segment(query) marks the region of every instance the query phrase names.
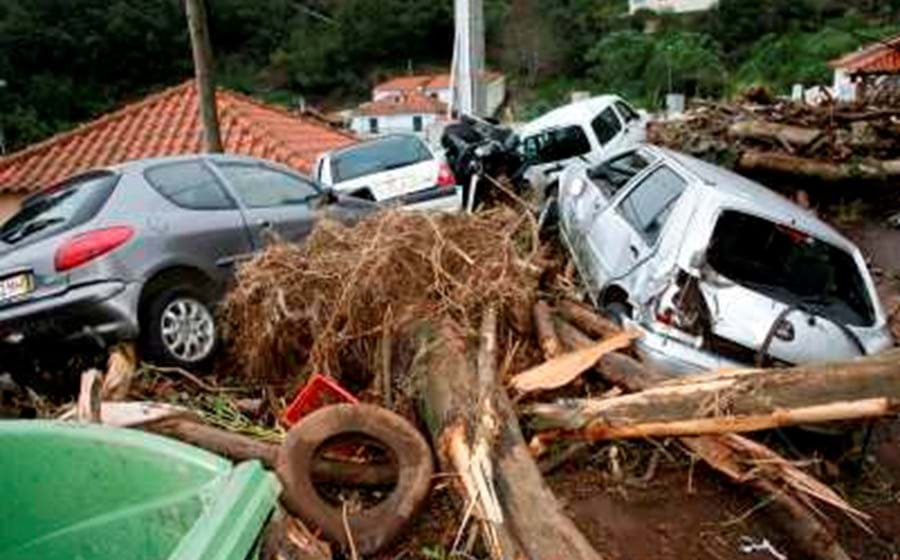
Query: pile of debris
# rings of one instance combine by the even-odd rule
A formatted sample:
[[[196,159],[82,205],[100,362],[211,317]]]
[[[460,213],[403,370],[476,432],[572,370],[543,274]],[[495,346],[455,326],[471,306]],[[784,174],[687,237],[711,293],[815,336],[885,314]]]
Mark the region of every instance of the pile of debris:
[[[426,430],[443,472],[452,473],[462,519],[453,550],[495,558],[600,558],[546,485],[541,472],[557,467],[590,441],[630,438],[679,437],[684,448],[736,483],[746,484],[780,506],[784,528],[812,558],[848,558],[832,533],[825,505],[863,526],[869,519],[834,491],[764,445],[736,434],[796,424],[876,417],[896,413],[900,364],[896,352],[855,363],[771,371],[740,371],[677,379],[642,365],[628,350],[637,334],[625,331],[580,303],[564,264],[549,257],[553,252],[540,245],[530,217],[502,207],[480,215],[432,216],[398,212],[379,213],[351,229],[325,223],[303,247],[276,245],[243,267],[226,306],[235,357],[254,381],[298,380],[315,371],[352,383],[364,400],[393,409]],[[372,515],[363,510],[347,515],[347,533],[337,525],[325,534],[342,545],[370,553],[388,541],[370,535]],[[307,510],[294,512],[315,524]],[[369,424],[348,420],[356,430]]]
[[[724,166],[750,172],[773,172],[831,182],[853,179],[868,179],[877,180],[900,177],[900,109],[893,108],[839,105],[814,106],[788,101],[758,102],[754,100],[730,104],[698,100],[686,113],[668,120],[653,123],[648,130],[648,141],[672,148]]]
[[[447,557],[600,560],[594,544],[580,531],[545,481],[544,474],[574,460],[595,441],[673,438],[690,456],[777,507],[780,526],[810,558],[833,560],[850,558],[836,538],[832,518],[836,513],[865,528],[871,519],[807,471],[763,444],[739,434],[793,425],[896,415],[900,398],[900,354],[896,351],[849,363],[779,369],[717,372],[686,378],[651,369],[636,359],[630,347],[637,337],[584,305],[560,250],[541,242],[532,215],[502,206],[479,214],[435,215],[389,211],[370,216],[352,228],[323,221],[303,246],[276,244],[242,266],[224,311],[229,327],[227,345],[240,374],[238,393],[184,371],[145,367],[141,373],[128,346],[114,350],[106,373],[87,372],[79,403],[66,416],[165,434],[234,459],[258,459],[279,473],[284,511],[266,536],[266,558],[331,559],[327,538],[354,558],[384,550],[412,522],[434,486],[450,489],[458,507]],[[290,412],[311,385],[323,380],[349,403],[317,409],[295,422]],[[241,393],[275,386],[282,397],[292,395],[284,388],[304,386],[294,406],[281,399],[237,399]],[[358,440],[334,442],[341,434],[371,438],[380,449],[362,451]],[[433,476],[433,455],[443,475]],[[137,396],[145,403],[121,402]]]

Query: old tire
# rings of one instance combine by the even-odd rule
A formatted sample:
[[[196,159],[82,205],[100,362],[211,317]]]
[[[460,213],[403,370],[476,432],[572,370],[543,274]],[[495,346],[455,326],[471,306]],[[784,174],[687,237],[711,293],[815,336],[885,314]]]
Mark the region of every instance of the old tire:
[[[392,451],[398,467],[398,476],[395,488],[387,498],[372,508],[348,515],[348,523],[358,552],[363,555],[373,554],[387,545],[395,538],[417,512],[429,492],[433,470],[431,450],[421,434],[405,419],[385,409],[372,405],[335,405],[318,410],[302,420],[290,430],[279,455],[277,470],[284,487],[282,499],[286,508],[305,522],[318,526],[329,539],[347,547],[348,542],[343,523],[343,513],[341,509],[323,500],[314,487],[310,474],[312,465],[318,450],[325,441],[340,435],[364,435],[376,440]]]

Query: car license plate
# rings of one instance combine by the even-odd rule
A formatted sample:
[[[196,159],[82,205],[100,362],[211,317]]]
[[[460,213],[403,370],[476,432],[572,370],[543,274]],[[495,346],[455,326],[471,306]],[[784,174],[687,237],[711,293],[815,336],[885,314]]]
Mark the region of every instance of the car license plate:
[[[2,302],[24,296],[33,291],[33,284],[31,275],[27,273],[17,274],[0,280],[0,302]]]

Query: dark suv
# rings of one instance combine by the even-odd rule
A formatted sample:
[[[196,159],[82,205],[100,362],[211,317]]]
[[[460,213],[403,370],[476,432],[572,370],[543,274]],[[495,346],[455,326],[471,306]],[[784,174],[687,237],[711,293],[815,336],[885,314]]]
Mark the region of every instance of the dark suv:
[[[104,342],[138,338],[146,355],[157,362],[184,367],[195,366],[213,356],[218,335],[214,306],[223,293],[236,263],[264,246],[274,235],[295,242],[307,237],[322,212],[349,223],[374,210],[375,204],[348,197],[338,197],[289,168],[258,159],[234,156],[202,155],[141,160],[76,176],[25,200],[20,210],[0,227],[0,351],[44,340],[68,340],[87,337]]]

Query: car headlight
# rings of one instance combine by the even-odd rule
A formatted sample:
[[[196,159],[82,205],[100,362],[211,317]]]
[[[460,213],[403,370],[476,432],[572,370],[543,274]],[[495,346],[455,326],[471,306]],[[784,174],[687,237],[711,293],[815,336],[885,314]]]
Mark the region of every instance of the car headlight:
[[[576,197],[581,195],[584,191],[586,186],[585,182],[582,178],[578,177],[571,181],[568,187],[568,191],[570,195]]]

